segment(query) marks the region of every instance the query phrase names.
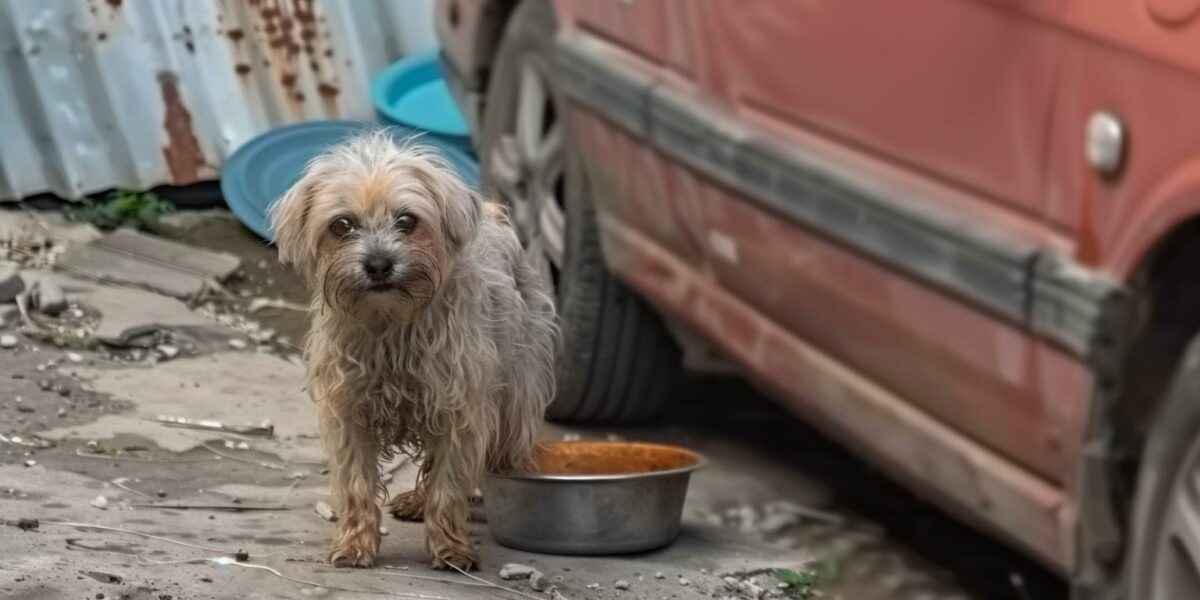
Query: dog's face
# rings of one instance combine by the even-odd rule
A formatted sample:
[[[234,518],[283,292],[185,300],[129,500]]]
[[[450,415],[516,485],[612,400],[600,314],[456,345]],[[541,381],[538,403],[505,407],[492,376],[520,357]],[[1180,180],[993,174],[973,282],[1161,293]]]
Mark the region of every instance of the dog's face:
[[[333,310],[350,313],[379,308],[394,314],[408,314],[428,303],[440,290],[444,278],[463,246],[473,237],[480,217],[481,202],[452,172],[420,147],[396,144],[386,133],[374,133],[346,141],[309,163],[301,180],[271,208],[271,218],[281,260],[298,269],[315,293]]]

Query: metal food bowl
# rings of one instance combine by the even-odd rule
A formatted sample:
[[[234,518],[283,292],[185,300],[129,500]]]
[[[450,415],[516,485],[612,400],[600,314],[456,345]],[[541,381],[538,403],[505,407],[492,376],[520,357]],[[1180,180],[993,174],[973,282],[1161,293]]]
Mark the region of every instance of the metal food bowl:
[[[684,501],[691,473],[707,464],[703,455],[678,447],[646,443],[581,441],[577,442],[553,442],[540,445],[536,457],[537,468],[533,473],[510,475],[489,475],[484,478],[484,503],[491,535],[500,545],[536,552],[582,555],[622,554],[649,550],[670,544],[678,535]]]

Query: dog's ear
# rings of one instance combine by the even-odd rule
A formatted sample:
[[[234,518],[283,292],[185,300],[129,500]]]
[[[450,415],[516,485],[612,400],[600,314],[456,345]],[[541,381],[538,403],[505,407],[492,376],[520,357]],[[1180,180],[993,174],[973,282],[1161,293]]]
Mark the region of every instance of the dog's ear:
[[[430,190],[439,205],[442,233],[452,251],[457,252],[475,236],[483,211],[483,201],[451,168],[435,161],[428,169],[418,169],[415,173],[425,187]]]
[[[295,266],[300,263],[303,250],[308,244],[305,238],[311,211],[315,200],[316,186],[307,168],[301,179],[273,204],[268,211],[274,242],[277,247],[280,261],[287,266]]]

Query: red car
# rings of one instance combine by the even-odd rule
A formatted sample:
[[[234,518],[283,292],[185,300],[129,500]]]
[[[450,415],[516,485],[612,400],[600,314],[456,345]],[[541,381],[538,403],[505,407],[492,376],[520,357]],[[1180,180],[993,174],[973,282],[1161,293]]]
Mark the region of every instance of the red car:
[[[555,283],[564,332],[554,418],[584,422],[643,420],[660,408],[680,364],[728,356],[776,398],[940,504],[1005,538],[1071,579],[1076,598],[1200,599],[1200,343],[1200,125],[1200,0],[907,0],[903,2],[738,0],[441,0],[437,12],[445,72],[472,123],[489,190],[512,206],[521,236]]]

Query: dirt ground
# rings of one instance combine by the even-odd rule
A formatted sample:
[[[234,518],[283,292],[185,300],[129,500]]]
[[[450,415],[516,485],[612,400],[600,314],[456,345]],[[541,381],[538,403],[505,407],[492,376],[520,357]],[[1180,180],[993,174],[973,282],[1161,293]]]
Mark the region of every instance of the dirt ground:
[[[321,563],[330,527],[312,508],[329,497],[313,407],[301,392],[303,367],[296,351],[305,330],[303,286],[275,262],[274,251],[221,211],[184,212],[172,218],[166,236],[240,256],[242,271],[220,291],[187,303],[88,279],[88,274],[54,271],[23,255],[7,256],[26,264],[25,277],[59,283],[72,303],[64,318],[79,339],[39,339],[26,334],[16,308],[0,304],[0,333],[17,337],[17,347],[0,350],[0,539],[0,598],[134,598],[138,599],[354,597],[643,599],[789,597],[768,571],[784,567],[819,574],[823,598],[871,599],[1064,598],[1063,584],[1032,562],[958,524],[900,489],[807,426],[789,417],[737,381],[694,378],[680,385],[675,412],[658,425],[638,430],[580,430],[547,425],[544,436],[616,437],[681,443],[707,454],[712,464],[692,478],[680,540],[666,549],[631,556],[587,558],[529,554],[497,546],[488,536],[486,523],[474,522],[471,529],[481,545],[480,579],[517,589],[519,593],[494,589],[462,575],[428,570],[419,524],[388,520],[378,567],[368,570],[335,570]],[[161,332],[148,350],[87,344],[87,332],[96,321],[128,308],[154,312]],[[158,421],[161,416],[219,420],[227,425],[272,425],[272,437],[170,427]],[[554,592],[534,593],[525,582],[499,580],[500,566],[514,562],[534,566],[549,576]],[[50,218],[39,221],[56,244],[78,243],[77,232]],[[413,482],[413,464],[392,464],[390,492],[404,491]],[[0,224],[30,218],[26,210],[0,210]]]

